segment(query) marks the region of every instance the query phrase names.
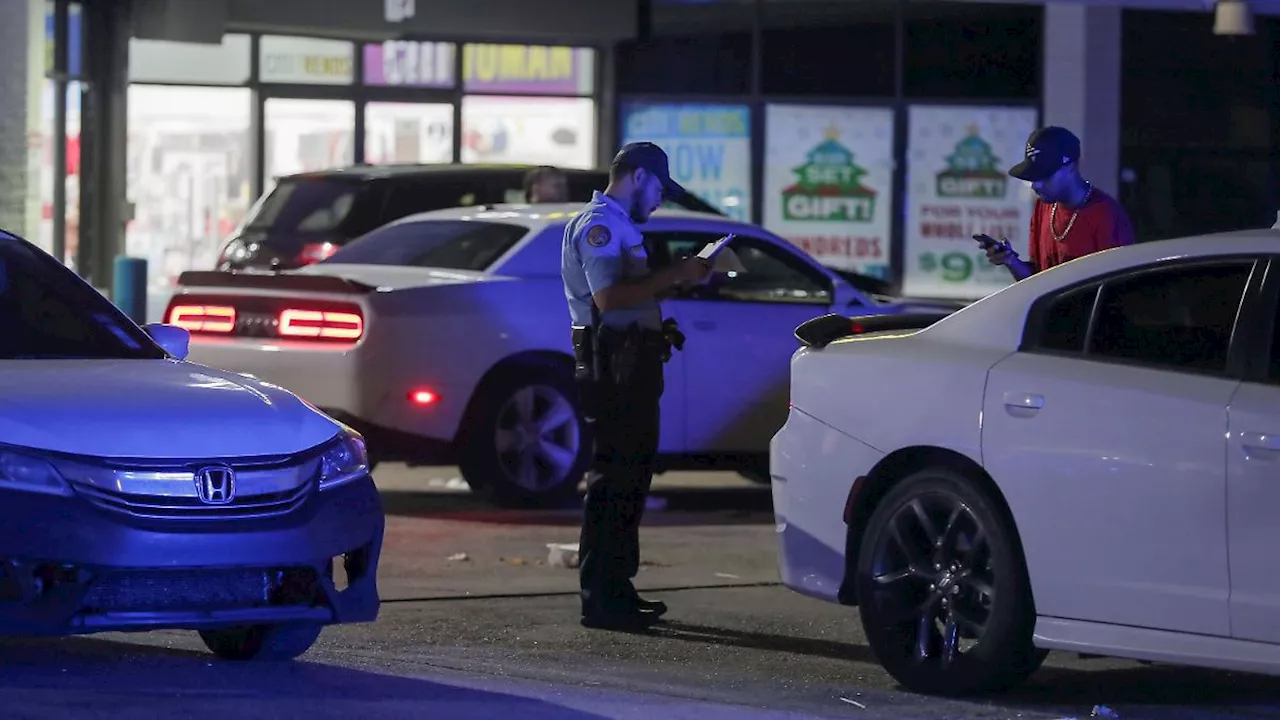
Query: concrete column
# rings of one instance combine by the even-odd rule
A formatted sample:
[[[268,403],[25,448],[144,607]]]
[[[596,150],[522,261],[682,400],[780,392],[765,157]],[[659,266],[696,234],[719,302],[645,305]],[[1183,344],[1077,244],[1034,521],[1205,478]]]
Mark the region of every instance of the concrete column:
[[[31,45],[30,0],[0,0],[0,227],[18,234],[27,234],[28,150],[28,117],[29,113],[28,72]]]
[[[129,50],[131,1],[127,0],[87,0],[84,6],[87,49],[84,61],[89,82],[82,109],[82,151],[81,234],[77,263],[80,273],[96,287],[106,289],[111,287],[115,256],[124,248],[126,182],[128,57]]]
[[[1121,6],[1049,2],[1045,5],[1045,19],[1043,31],[1043,124],[1067,127],[1079,137],[1082,144],[1081,171],[1084,177],[1109,194],[1116,196],[1119,190],[1121,121]]]

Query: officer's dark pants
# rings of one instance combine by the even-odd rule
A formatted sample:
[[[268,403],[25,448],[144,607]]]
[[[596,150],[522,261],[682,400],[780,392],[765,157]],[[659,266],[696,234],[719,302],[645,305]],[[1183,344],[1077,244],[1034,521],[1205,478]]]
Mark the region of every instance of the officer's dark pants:
[[[663,389],[662,339],[660,335],[652,332],[641,345],[630,378],[613,378],[613,349],[607,335],[600,340],[606,376],[596,389],[596,419],[594,430],[596,457],[585,501],[584,518],[580,539],[580,582],[583,612],[627,612],[633,609],[634,589],[632,581],[639,569],[639,529],[651,483],[653,463],[659,440],[659,402]]]

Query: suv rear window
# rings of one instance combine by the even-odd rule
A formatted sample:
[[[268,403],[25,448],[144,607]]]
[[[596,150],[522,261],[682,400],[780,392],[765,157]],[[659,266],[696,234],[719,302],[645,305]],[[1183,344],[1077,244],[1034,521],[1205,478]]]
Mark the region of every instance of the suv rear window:
[[[385,226],[369,233],[341,248],[324,262],[329,263],[411,266],[474,271],[486,270],[511,249],[529,230],[524,226],[491,222],[455,220],[425,220]]]
[[[307,179],[298,178],[282,180],[252,209],[245,222],[245,228],[283,232],[323,232],[335,230],[348,217],[356,203],[363,186],[357,182],[316,178]]]

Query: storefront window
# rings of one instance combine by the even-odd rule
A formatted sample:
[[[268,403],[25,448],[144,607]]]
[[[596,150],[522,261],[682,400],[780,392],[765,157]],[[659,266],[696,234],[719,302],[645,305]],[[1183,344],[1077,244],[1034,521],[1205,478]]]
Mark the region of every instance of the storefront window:
[[[53,252],[53,203],[55,178],[54,155],[54,101],[56,89],[54,81],[45,81],[43,87],[38,145],[32,149],[32,160],[39,164],[34,167],[33,182],[38,182],[39,218],[35,233],[31,233],[28,238],[47,251]],[[77,253],[79,230],[80,162],[80,111],[81,83],[72,81],[67,85],[66,159],[65,258],[58,258],[72,266]]]
[[[298,173],[348,166],[354,162],[354,138],[355,104],[350,101],[269,98],[264,104],[265,148],[264,189],[269,189],[277,177]]]
[[[461,159],[463,163],[490,163],[543,164],[569,168],[590,169],[596,165],[596,122],[594,101],[583,98],[563,98],[484,96],[469,96],[462,99],[462,136]]]
[[[249,176],[252,160],[250,133],[251,95],[247,88],[229,88],[132,85],[128,97],[129,122],[127,196],[134,205],[134,215],[126,230],[126,246],[129,255],[146,258],[153,292],[169,289],[178,274],[190,268],[211,268],[222,245],[241,220],[252,201]]]
[[[453,146],[453,106],[449,104],[371,103],[365,106],[365,162],[372,164],[411,163],[447,163],[452,160]]]
[[[53,193],[56,176],[54,161],[54,103],[57,85],[51,80],[41,79],[53,71],[55,50],[54,2],[44,2],[43,43],[32,46],[43,53],[43,66],[33,62],[28,68],[28,79],[39,94],[39,105],[29,117],[25,219],[21,227],[16,225],[10,228],[51,253],[53,246]],[[73,265],[78,244],[80,179],[80,102],[82,91],[81,83],[71,80],[67,85],[65,209],[65,257],[63,261]],[[68,9],[67,71],[71,77],[79,77],[83,71],[82,49],[83,39],[83,18],[80,5],[73,2]]]

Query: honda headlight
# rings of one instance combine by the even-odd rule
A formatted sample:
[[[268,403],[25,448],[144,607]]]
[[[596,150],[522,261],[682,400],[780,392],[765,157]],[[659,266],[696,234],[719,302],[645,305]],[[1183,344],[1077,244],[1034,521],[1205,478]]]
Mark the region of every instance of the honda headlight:
[[[320,490],[327,490],[337,487],[364,476],[370,471],[365,441],[360,434],[348,429],[343,432],[323,453],[320,460]]]
[[[70,486],[51,463],[37,456],[0,449],[0,489],[41,493],[68,497],[72,494]]]

